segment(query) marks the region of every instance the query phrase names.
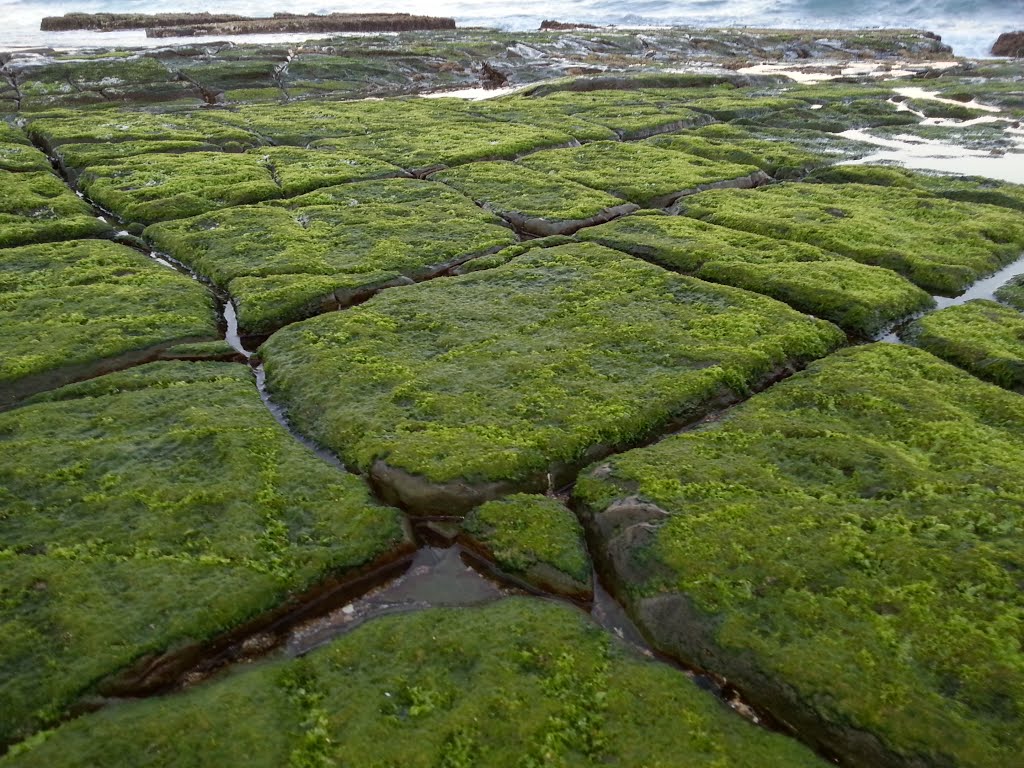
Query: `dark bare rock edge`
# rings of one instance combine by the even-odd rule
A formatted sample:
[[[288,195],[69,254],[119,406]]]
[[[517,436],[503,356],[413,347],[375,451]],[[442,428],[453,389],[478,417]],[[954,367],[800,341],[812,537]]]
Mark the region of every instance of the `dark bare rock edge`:
[[[455,22],[452,18],[421,16],[402,13],[388,14],[354,14],[298,15],[279,13],[270,18],[252,18],[214,23],[187,24],[180,26],[154,27],[145,29],[148,38],[233,35],[267,33],[312,33],[399,32],[455,29]]]
[[[1020,31],[1002,33],[991,48],[991,54],[995,56],[1002,56],[1018,58],[1024,55],[1024,30]]]
[[[43,18],[40,25],[40,31],[61,31],[84,30],[107,31],[140,29],[193,24],[208,24],[246,20],[245,16],[230,14],[213,14],[206,12],[196,13],[123,14],[111,13],[67,13],[61,16],[48,16]]]
[[[597,25],[579,22],[562,22],[555,20],[543,20],[539,28],[542,31],[565,31],[579,29],[600,29]]]

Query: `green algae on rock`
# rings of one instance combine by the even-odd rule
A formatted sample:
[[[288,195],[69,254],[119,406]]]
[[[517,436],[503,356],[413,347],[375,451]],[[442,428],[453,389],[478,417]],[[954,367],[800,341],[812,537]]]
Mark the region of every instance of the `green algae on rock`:
[[[1017,310],[987,300],[972,300],[960,305],[950,307],[928,314],[912,323],[901,335],[904,340],[964,369],[980,378],[1006,388],[1024,393],[1024,316]]]
[[[935,304],[930,296],[890,270],[865,265],[810,245],[766,237],[711,224],[688,217],[638,214],[577,233],[579,239],[598,243],[713,282],[731,285],[767,295],[785,302],[797,309],[828,320],[861,337],[870,337],[896,321]]]
[[[14,141],[0,140],[0,170],[12,172],[51,172],[51,167],[49,158],[39,150],[21,141]]]
[[[1020,311],[1024,311],[1024,275],[1017,275],[1009,280],[995,291],[995,297],[999,302],[1012,307]]]
[[[834,325],[809,318],[767,297],[686,277],[590,243],[531,250],[496,268],[382,293],[358,307],[295,324],[278,331],[260,349],[272,392],[301,431],[340,454],[349,465],[369,474],[384,497],[417,513],[461,514],[482,502],[513,491],[539,491],[571,479],[580,465],[733,401],[791,368],[831,352],[846,338]]]
[[[281,196],[282,192],[265,164],[256,156],[215,152],[193,152],[184,154],[147,154],[130,157],[115,164],[94,166],[82,173],[78,180],[79,187],[95,202],[118,215],[124,221],[146,224],[189,217],[220,208],[262,201]]]
[[[296,195],[324,186],[404,174],[399,168],[380,161],[350,153],[289,147],[262,147],[242,154],[198,151],[184,153],[135,155],[107,165],[89,167],[78,179],[79,186],[94,201],[127,221],[147,224],[199,215],[216,209]]]
[[[0,249],[0,382],[0,407],[41,389],[47,389],[156,357],[164,349],[186,342],[213,340],[219,336],[212,296],[201,284],[178,272],[158,265],[137,251],[105,240],[81,240]]]
[[[647,145],[599,141],[579,147],[538,152],[519,161],[526,167],[570,180],[598,190],[604,191],[644,207],[657,208],[669,206],[679,198],[706,189],[723,186],[751,187],[768,181],[768,177],[755,166],[713,161]]]
[[[74,720],[0,758],[3,768],[174,765],[220,768],[238,764],[240,754],[252,768],[341,765],[363,768],[399,765],[409,768],[522,768],[526,766],[579,766],[733,768],[811,768],[826,764],[797,742],[744,721],[671,667],[638,656],[571,607],[520,596],[478,608],[436,608],[409,615],[380,617],[302,658],[260,664],[174,696],[127,703]]]
[[[843,165],[820,170],[813,173],[807,180],[828,183],[856,183],[921,190],[943,198],[965,202],[987,204],[1024,211],[1024,186],[980,177],[934,175],[886,166],[862,165]]]
[[[793,726],[805,741],[841,755],[844,764],[860,767],[958,765],[994,768],[1015,762],[1024,748],[1024,661],[1019,642],[1024,606],[1019,574],[1024,567],[1020,512],[1024,501],[1024,399],[979,380],[925,352],[900,345],[877,344],[840,351],[743,404],[719,422],[607,460],[579,477],[574,498],[616,592],[657,648],[725,676],[758,705]]]
[[[1018,257],[1024,246],[1024,221],[1017,212],[986,205],[946,200],[919,190],[856,184],[822,184],[786,183],[753,190],[713,190],[687,199],[681,205],[682,213],[708,222],[774,238],[805,243],[830,250],[860,262],[892,269],[922,288],[940,294],[957,295],[976,280]]]
[[[87,203],[80,199],[57,177],[49,171],[19,172],[0,170],[0,248],[78,238],[110,236],[114,232],[107,223],[97,218]]]
[[[461,540],[503,572],[536,588],[582,600],[589,600],[593,594],[592,566],[583,537],[583,529],[573,513],[557,500],[543,495],[514,494],[501,499],[487,502],[472,510],[463,521]]]
[[[518,228],[539,236],[570,234],[584,227],[602,223],[637,210],[637,206],[610,195],[564,179],[507,162],[469,163],[454,169],[433,174],[430,179],[441,181],[467,195],[487,210],[497,213]]]
[[[515,242],[515,235],[499,218],[480,209],[464,196],[439,183],[412,179],[387,179],[331,187],[283,201],[224,209],[194,218],[152,225],[144,233],[157,247],[228,290],[235,300],[243,333],[266,333],[289,322],[349,303],[384,286],[430,277],[472,258]]]
[[[724,139],[715,138],[714,131],[709,136],[696,131],[690,133],[661,136],[650,139],[646,143],[665,149],[669,149],[703,157],[709,160],[756,166],[771,176],[781,179],[799,178],[812,169],[831,163],[832,158],[824,154],[814,154],[796,146],[775,140],[760,139],[749,135],[743,138],[731,137]]]
[[[0,668],[5,694],[0,703],[0,743],[10,743],[59,718],[83,695],[155,688],[198,660],[205,645],[241,625],[286,607],[287,600],[329,579],[357,571],[410,546],[399,511],[373,504],[363,483],[303,449],[263,406],[248,367],[227,363],[160,362],[108,375],[53,391],[0,416],[0,501],[2,505]]]

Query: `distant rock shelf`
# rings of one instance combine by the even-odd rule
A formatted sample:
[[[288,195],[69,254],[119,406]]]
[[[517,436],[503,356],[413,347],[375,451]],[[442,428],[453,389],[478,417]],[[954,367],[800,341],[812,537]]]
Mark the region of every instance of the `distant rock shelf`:
[[[455,29],[455,22],[452,18],[420,16],[402,13],[386,14],[347,14],[305,15],[277,13],[270,17],[248,17],[228,14],[216,15],[205,12],[201,13],[131,14],[95,14],[75,13],[43,18],[40,29],[44,31],[94,30],[105,31],[144,29],[149,38],[272,33],[386,32]]]

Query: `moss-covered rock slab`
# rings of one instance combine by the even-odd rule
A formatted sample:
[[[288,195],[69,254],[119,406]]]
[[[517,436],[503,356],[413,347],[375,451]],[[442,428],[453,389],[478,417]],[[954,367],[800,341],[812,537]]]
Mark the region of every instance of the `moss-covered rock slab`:
[[[981,381],[925,352],[900,345],[876,344],[841,351],[736,408],[727,418],[597,464],[578,480],[574,497],[597,546],[593,552],[638,623],[659,649],[724,675],[754,702],[793,726],[805,741],[821,746],[852,767],[966,765],[984,768],[1013,764],[1024,749],[1024,660],[1019,641],[1024,612],[1022,511],[1024,501],[1024,398]]]
[[[784,301],[799,310],[830,321],[860,337],[870,337],[900,319],[933,306],[935,302],[928,294],[890,270],[866,265],[810,245],[767,237],[711,224],[687,217],[658,215],[636,215],[579,232],[580,239],[606,245],[706,280],[747,289]]]
[[[1000,302],[1021,311],[1024,311],[1024,275],[1017,275],[1009,280],[995,291],[995,298]]]
[[[125,220],[146,224],[194,216],[221,208],[292,196],[318,188],[354,181],[402,175],[401,169],[381,161],[345,152],[284,147],[264,147],[244,153],[204,152],[141,154],[106,165],[89,167],[78,179],[78,185],[93,200]]]
[[[239,764],[240,755],[253,768],[334,764],[365,768],[381,765],[516,768],[526,765],[584,766],[588,765],[714,768],[718,766],[810,768],[826,764],[794,740],[747,723],[671,667],[637,656],[571,607],[525,597],[511,598],[482,608],[440,609],[377,619],[305,657],[263,664],[177,695],[129,703],[75,720],[0,761],[4,768],[39,766],[166,766],[183,764],[216,767]]]
[[[165,349],[182,343],[214,340],[219,336],[212,296],[201,284],[178,272],[159,265],[131,248],[103,240],[81,240],[0,250],[0,397],[0,407],[32,393],[157,357]]]
[[[486,209],[498,214],[519,229],[540,236],[571,234],[584,227],[602,223],[637,210],[638,206],[632,203],[625,203],[619,198],[552,175],[507,162],[471,163],[430,177],[443,182],[467,195]]]
[[[814,154],[794,145],[783,142],[757,138],[750,136],[724,139],[716,137],[714,131],[709,135],[703,135],[699,132],[656,137],[648,140],[649,144],[662,148],[679,151],[714,161],[756,166],[774,178],[783,179],[799,178],[811,170],[828,164],[832,158],[822,154]],[[729,126],[733,132],[743,133]],[[710,126],[716,130],[720,126]]]
[[[843,334],[830,324],[804,316],[771,299],[685,277],[592,243],[532,250],[497,268],[380,294],[361,306],[283,328],[261,347],[271,390],[300,430],[341,454],[349,465],[369,474],[385,497],[418,513],[462,514],[483,501],[514,491],[539,491],[567,481],[589,460],[696,418],[803,362],[826,354],[843,341]]]
[[[894,167],[869,165],[842,165],[816,171],[808,180],[829,183],[854,183],[922,190],[943,198],[965,202],[986,204],[1024,211],[1024,186],[981,177],[934,175]]]
[[[0,171],[21,172],[49,172],[51,168],[50,162],[46,155],[37,149],[21,141],[6,141],[6,135],[0,134]]]
[[[282,192],[266,165],[257,156],[216,152],[193,152],[182,154],[143,154],[109,165],[92,166],[79,177],[78,186],[95,202],[118,215],[122,220],[146,224],[198,215],[219,208],[262,201],[281,196]]]
[[[0,743],[10,743],[61,717],[85,694],[156,689],[216,646],[215,640],[243,624],[289,610],[286,601],[328,579],[356,573],[410,546],[399,511],[373,504],[362,482],[321,460],[297,443],[263,406],[248,367],[232,363],[155,363],[65,387],[0,416],[0,541],[0,673],[5,692],[0,702]]]
[[[49,171],[19,172],[0,170],[0,248],[67,239],[108,236],[113,234],[112,228],[105,222],[97,218],[88,204],[76,196],[59,178]]]
[[[395,179],[334,186],[288,200],[256,206],[239,206],[189,219],[152,225],[145,232],[157,248],[185,263],[230,292],[236,303],[240,327],[244,333],[266,333],[288,322],[351,303],[385,285],[400,284],[432,276],[469,259],[515,242],[515,234],[496,216],[481,210],[464,196],[439,183],[412,179]]]
[[[979,278],[1018,257],[1024,246],[1024,220],[1018,212],[987,205],[951,201],[917,190],[858,184],[804,184],[788,183],[752,190],[714,190],[688,199],[681,206],[685,214],[709,222],[769,237],[806,243],[845,255],[859,262],[888,268],[900,273],[925,290],[955,296]]]
[[[755,166],[715,161],[642,144],[628,144],[601,141],[578,147],[539,152],[521,160],[521,164],[534,170],[555,175],[616,196],[644,207],[656,208],[667,207],[681,197],[716,187],[752,187],[769,181],[767,175]]]
[[[960,305],[953,306],[928,314],[912,323],[901,335],[904,340],[956,365],[985,380],[1015,391],[1024,392],[1024,316],[1018,311],[992,301],[972,300]]]
[[[525,582],[534,588],[567,596],[579,600],[591,600],[593,592],[592,566],[583,536],[583,530],[575,515],[558,500],[543,495],[515,494],[488,502],[471,511],[463,522],[461,541],[492,563],[503,574]]]

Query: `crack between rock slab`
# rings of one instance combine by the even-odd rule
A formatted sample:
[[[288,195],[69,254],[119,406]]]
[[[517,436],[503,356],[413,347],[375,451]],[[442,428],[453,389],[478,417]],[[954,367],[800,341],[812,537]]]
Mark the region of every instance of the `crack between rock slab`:
[[[573,484],[580,471],[591,464],[616,454],[653,444],[674,434],[718,418],[730,409],[801,370],[812,361],[791,361],[779,366],[751,385],[747,393],[738,393],[723,386],[718,396],[695,406],[650,428],[645,436],[619,444],[594,444],[583,450],[579,458],[570,462],[555,462],[529,476],[517,479],[474,483],[461,479],[437,482],[390,465],[382,458],[375,459],[366,472],[366,478],[375,492],[385,503],[403,509],[414,518],[439,514],[463,514],[484,502],[514,493],[544,493],[553,488],[558,488],[560,493]]]

